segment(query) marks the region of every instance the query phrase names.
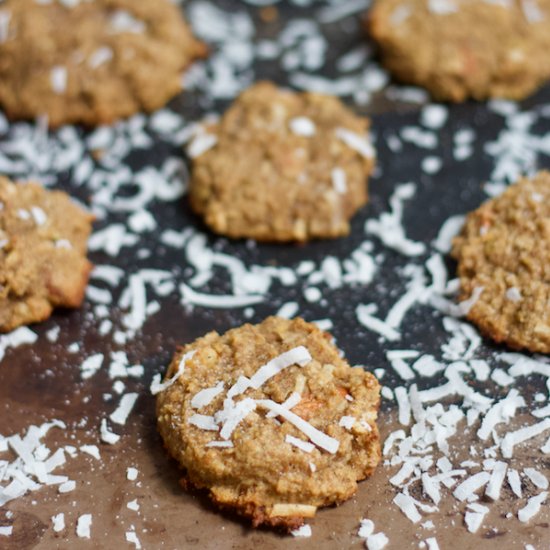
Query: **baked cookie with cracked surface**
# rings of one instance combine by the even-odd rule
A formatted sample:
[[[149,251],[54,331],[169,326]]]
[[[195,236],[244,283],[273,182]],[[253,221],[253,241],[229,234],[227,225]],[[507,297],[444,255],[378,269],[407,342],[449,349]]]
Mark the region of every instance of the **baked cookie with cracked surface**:
[[[0,103],[11,119],[27,119],[46,114],[52,127],[75,122],[91,126],[112,122],[140,111],[150,112],[161,107],[181,90],[181,73],[194,59],[205,55],[205,47],[193,37],[177,6],[166,0],[53,0],[46,2],[31,0],[6,0],[0,4]]]
[[[340,237],[349,233],[351,217],[367,202],[367,179],[373,168],[374,153],[368,137],[369,120],[355,115],[336,98],[312,93],[298,93],[281,89],[268,82],[261,82],[244,91],[218,122],[203,125],[187,149],[192,161],[192,173],[189,197],[193,208],[214,232],[234,238],[250,238],[261,241],[306,241],[311,239]]]
[[[157,396],[158,427],[168,451],[186,472],[182,485],[206,489],[214,503],[249,518],[254,526],[265,525],[290,530],[298,527],[320,507],[343,502],[355,493],[358,481],[372,474],[380,459],[380,444],[376,421],[379,404],[379,385],[375,377],[360,367],[352,368],[340,355],[330,335],[301,319],[288,320],[271,316],[258,325],[245,324],[222,335],[212,332],[180,349],[175,355],[162,384],[159,376],[151,388]]]
[[[400,81],[424,87],[438,100],[458,102],[471,98],[478,100],[497,97],[519,100],[534,92],[542,83],[550,78],[550,59],[547,53],[550,47],[550,0],[377,0],[367,16],[367,27],[380,48],[383,62]]]
[[[535,352],[550,353],[550,172],[543,171],[530,179],[523,179],[511,186],[500,196],[486,202],[479,208],[468,215],[462,233],[454,240],[452,254],[457,260],[463,300],[474,297],[467,316],[486,335],[496,341],[505,343],[512,348],[525,349]]]
[[[75,308],[81,305],[92,264],[86,258],[87,240],[91,230],[92,216],[73,203],[65,192],[50,191],[35,183],[16,184],[0,176],[0,332],[10,331],[19,326],[41,321],[49,317],[55,307]]]

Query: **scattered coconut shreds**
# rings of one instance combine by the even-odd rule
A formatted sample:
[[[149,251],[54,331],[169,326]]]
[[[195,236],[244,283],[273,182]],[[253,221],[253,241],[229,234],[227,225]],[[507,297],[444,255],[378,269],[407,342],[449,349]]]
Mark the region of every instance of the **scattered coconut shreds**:
[[[123,350],[151,332],[148,323],[169,301],[179,300],[187,315],[206,316],[211,308],[226,309],[234,322],[277,312],[282,317],[313,316],[329,331],[340,316],[381,355],[377,375],[384,378],[383,398],[393,401],[400,426],[384,441],[384,458],[395,499],[394,511],[418,523],[450,498],[462,509],[465,532],[489,527],[493,501],[506,499],[521,522],[532,520],[546,506],[548,478],[541,461],[550,454],[550,405],[543,385],[550,387],[550,361],[547,357],[493,352],[470,324],[462,321],[484,290],[477,287],[468,300],[457,304],[458,283],[447,261],[452,241],[463,225],[466,206],[440,198],[448,219],[438,219],[424,193],[440,176],[483,156],[488,173],[478,175],[488,196],[498,195],[521,175],[532,173],[548,163],[550,106],[542,104],[525,111],[514,101],[489,101],[486,117],[457,120],[453,108],[430,104],[423,89],[391,85],[366,43],[339,52],[327,30],[352,27],[369,4],[366,0],[290,0],[296,12],[290,19],[280,10],[277,30],[267,40],[255,27],[257,7],[279,4],[278,0],[246,0],[236,9],[202,0],[190,3],[186,11],[195,35],[209,44],[211,56],[192,65],[183,78],[186,88],[201,98],[201,109],[213,111],[204,121],[188,120],[167,107],[149,116],[141,115],[87,132],[70,126],[49,132],[43,116],[34,123],[9,124],[0,113],[0,172],[18,181],[32,177],[51,187],[64,182],[76,200],[85,198],[97,221],[89,245],[95,267],[86,293],[92,327],[108,344],[103,352],[65,341],[61,325],[34,331],[24,327],[0,336],[0,361],[15,354],[26,359],[26,346],[42,338],[74,355],[84,387],[105,375],[112,383],[99,428],[101,441],[114,445],[122,437],[110,430],[110,424],[124,424],[132,412],[145,368],[131,363]],[[395,187],[387,209],[376,195],[362,233],[354,232],[354,248],[341,247],[321,257],[305,257],[296,263],[263,261],[254,243],[237,244],[213,238],[188,224],[174,223],[164,211],[177,206],[188,185],[187,165],[180,152],[184,145],[190,159],[207,153],[218,141],[206,128],[235,96],[257,79],[256,67],[278,66],[282,85],[339,96],[355,106],[368,105],[375,93],[393,101],[420,104],[419,114],[404,114],[402,126],[375,137],[384,178],[400,181],[384,158],[385,146],[408,162],[409,182]],[[68,458],[86,453],[101,461],[98,447],[81,443],[51,450],[44,442],[51,426],[66,428],[57,422],[30,428],[24,435],[0,436],[0,505],[50,484],[61,492],[74,490],[75,482],[55,472]],[[302,398],[295,392],[283,404],[232,400],[278,373],[280,365],[273,364],[255,379],[239,378],[218,414],[198,421],[221,437],[206,444],[210,453],[231,453],[233,431],[258,406],[270,420],[280,416],[293,424],[310,440],[286,439],[300,453],[316,448],[335,453],[339,443],[290,412]],[[336,132],[341,144],[355,154],[371,158],[375,149],[365,137],[341,128]],[[146,24],[121,11],[110,20],[110,32],[142,33]],[[71,68],[59,65],[48,76],[51,89],[62,96],[71,90]],[[383,548],[389,539],[365,521],[360,534],[369,550]],[[218,384],[195,395],[197,413],[228,389]],[[319,131],[311,120],[298,116],[287,129],[307,139]],[[155,375],[150,391],[155,394],[168,388],[185,375],[186,357],[170,381]],[[93,69],[111,63],[114,53],[104,46],[83,60]],[[337,196],[347,192],[345,171],[335,168],[330,175]],[[47,222],[47,214],[36,207],[20,212],[20,216],[40,226]],[[12,31],[9,14],[0,9],[0,43],[8,40]],[[468,460],[457,460],[459,434],[471,438]],[[83,514],[76,525],[79,536],[91,537],[91,514]],[[534,22],[540,15],[530,1],[521,3],[526,19]],[[504,299],[512,303],[523,300],[520,288],[503,289]],[[142,548],[135,525],[124,533],[129,544]],[[339,294],[366,292],[362,300],[342,304]],[[422,208],[433,222],[429,230],[414,222]],[[453,11],[453,3],[437,1],[429,4],[438,13]],[[51,517],[54,532],[66,529],[63,512]],[[436,536],[421,541],[420,547],[437,550]],[[163,263],[169,253],[178,255],[178,269]],[[435,336],[425,341],[417,340],[420,317],[424,333]],[[129,466],[126,479],[136,482],[139,471]],[[54,247],[71,249],[70,241],[58,238]],[[1,536],[12,536],[12,526],[0,526]],[[139,151],[140,167],[127,161]],[[541,386],[535,399],[528,384]],[[134,258],[132,271],[127,270],[126,257]],[[421,526],[436,530],[429,519]],[[373,191],[381,173],[373,175]],[[341,418],[344,430],[353,424]],[[0,238],[0,250],[9,244]],[[69,7],[77,0],[62,0]]]
[[[65,423],[56,420],[38,426],[30,426],[24,435],[15,434],[10,436],[0,436],[0,506],[3,506],[10,501],[23,496],[30,491],[36,491],[45,485],[57,485],[59,493],[65,493],[73,490],[76,484],[66,476],[52,473],[66,463],[65,447],[60,447],[52,452],[42,441],[53,427],[66,431]],[[69,456],[75,456],[75,452]]]

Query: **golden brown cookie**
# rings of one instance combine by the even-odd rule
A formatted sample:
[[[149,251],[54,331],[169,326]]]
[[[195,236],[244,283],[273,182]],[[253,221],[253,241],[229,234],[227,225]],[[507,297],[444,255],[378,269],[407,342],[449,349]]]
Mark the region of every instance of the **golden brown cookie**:
[[[460,278],[462,299],[468,299],[475,291],[479,296],[466,316],[486,335],[498,342],[503,342],[513,348],[523,348],[535,352],[550,353],[550,172],[543,171],[531,179],[523,179],[511,186],[500,196],[487,202],[468,216],[461,235],[454,240],[452,255],[458,260],[458,273]]]
[[[316,238],[331,238],[349,234],[349,220],[367,200],[367,178],[373,168],[374,153],[368,137],[369,120],[357,117],[336,98],[310,93],[296,93],[278,88],[264,81],[243,92],[218,123],[206,124],[187,148],[193,161],[190,194],[191,205],[213,231],[234,238],[250,238],[262,241],[304,241]]]
[[[86,257],[87,240],[91,230],[91,224],[93,217],[72,202],[67,194],[59,191],[49,191],[35,183],[15,184],[0,176],[0,332],[10,331],[19,326],[44,320],[49,317],[54,307],[78,307],[82,302],[91,267]]]
[[[11,119],[26,119],[46,114],[52,127],[68,123],[81,123],[93,126],[129,116],[141,110],[149,112],[159,108],[181,90],[181,71],[196,58],[205,55],[205,47],[193,37],[178,8],[167,0],[94,0],[38,2],[34,0],[7,0],[0,4],[0,72],[0,102]]]
[[[376,421],[379,404],[379,385],[375,377],[360,367],[352,368],[340,355],[329,334],[300,319],[289,320],[271,316],[256,326],[247,324],[221,335],[212,332],[179,350],[175,355],[157,399],[158,426],[168,452],[178,461],[185,471],[184,484],[206,489],[214,502],[252,520],[254,526],[264,525],[292,529],[300,526],[306,517],[313,517],[318,507],[339,503],[355,494],[358,481],[370,475],[380,460],[380,444]]]
[[[384,64],[400,81],[426,87],[437,100],[460,102],[468,98],[483,100],[494,97],[517,99],[525,98],[550,77],[550,0],[377,0],[367,17],[369,32],[379,45]]]

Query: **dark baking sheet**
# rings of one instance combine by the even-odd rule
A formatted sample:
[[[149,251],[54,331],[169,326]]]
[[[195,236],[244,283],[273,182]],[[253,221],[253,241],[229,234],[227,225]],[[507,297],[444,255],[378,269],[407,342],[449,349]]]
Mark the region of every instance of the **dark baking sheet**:
[[[139,332],[123,346],[99,332],[100,322],[89,299],[80,311],[56,313],[49,321],[31,328],[39,337],[34,345],[8,349],[0,367],[0,434],[7,436],[56,418],[67,423],[67,431],[52,430],[44,441],[53,449],[62,444],[98,444],[102,460],[81,453],[57,470],[78,482],[75,491],[59,496],[54,487],[46,487],[11,502],[0,510],[0,525],[14,525],[13,535],[0,539],[0,549],[105,548],[128,545],[124,535],[133,526],[144,548],[359,548],[363,543],[356,535],[360,518],[369,517],[390,539],[390,548],[417,548],[421,542],[435,535],[441,548],[522,548],[526,544],[548,549],[550,515],[547,506],[529,525],[503,517],[521,503],[505,490],[476,535],[469,534],[463,524],[463,509],[448,494],[437,513],[426,515],[437,527],[433,532],[411,523],[391,502],[396,492],[387,481],[397,470],[381,466],[370,480],[361,483],[357,496],[340,507],[320,511],[314,521],[312,539],[294,539],[265,531],[253,531],[234,518],[214,512],[203,495],[187,495],[178,487],[178,467],[166,457],[155,429],[154,400],[147,390],[153,375],[165,368],[177,344],[187,342],[209,330],[223,331],[247,321],[255,322],[276,311],[286,302],[297,301],[300,315],[309,320],[332,319],[334,336],[351,363],[386,369],[383,384],[391,389],[403,384],[385,359],[387,349],[412,349],[437,355],[449,335],[441,326],[441,316],[426,306],[415,306],[404,319],[401,342],[389,344],[359,324],[355,312],[357,304],[378,303],[381,318],[404,291],[407,280],[401,269],[409,263],[423,264],[429,254],[410,259],[391,250],[364,232],[365,221],[388,211],[388,201],[398,183],[416,182],[416,195],[405,203],[404,222],[408,237],[430,245],[448,216],[466,213],[487,198],[482,183],[494,179],[495,155],[487,153],[487,143],[502,142],[513,120],[495,112],[499,107],[469,103],[450,107],[448,122],[438,131],[436,148],[426,149],[402,140],[403,150],[392,153],[387,142],[408,126],[421,127],[421,104],[394,100],[401,87],[390,83],[363,106],[347,96],[343,99],[358,111],[372,116],[379,168],[370,183],[370,203],[353,220],[353,231],[349,238],[298,246],[264,245],[227,241],[209,234],[181,198],[170,202],[151,201],[148,207],[158,223],[156,230],[139,235],[139,241],[114,257],[100,251],[90,253],[93,263],[115,265],[130,274],[147,267],[170,271],[176,284],[189,281],[194,272],[183,250],[164,245],[160,237],[168,228],[179,232],[188,227],[206,234],[208,246],[241,259],[247,265],[296,267],[303,260],[312,260],[318,268],[325,257],[347,258],[365,239],[373,242],[373,255],[383,257],[372,283],[332,289],[321,283],[323,299],[313,304],[304,299],[305,278],[288,287],[274,282],[262,303],[251,308],[218,309],[182,307],[177,290],[160,299],[161,311],[149,317]],[[130,364],[143,364],[146,373],[141,377],[124,379],[126,390],[141,394],[125,426],[114,428],[123,438],[114,446],[99,443],[99,421],[113,411],[118,401],[106,365],[92,378],[82,381],[79,366],[91,354],[126,350]],[[525,133],[533,139],[521,141],[519,129],[512,130],[508,154],[525,172],[550,165],[548,141],[550,134],[550,88],[546,88],[518,107],[535,119]],[[276,21],[262,24],[258,8],[242,2],[229,0],[210,3],[231,14],[249,12],[255,23],[255,41],[277,37],[292,19],[321,20],[326,4],[320,1],[304,7],[280,2]],[[325,65],[309,73],[341,77],[334,64],[343,54],[365,42],[356,13],[319,27],[328,45]],[[124,161],[134,173],[147,166],[161,166],[168,157],[184,158],[179,149],[145,126],[144,133],[153,139],[152,147],[134,149]],[[196,88],[173,101],[169,107],[189,121],[199,120],[206,112],[223,110],[229,100],[209,97],[201,83]],[[73,170],[56,171],[37,161],[27,174],[14,170],[14,177],[33,176],[67,190],[87,204],[99,191],[76,183]],[[284,70],[277,61],[260,61],[242,71],[242,82],[268,78],[286,86],[297,72]],[[544,441],[541,437],[518,449],[512,461],[516,467],[534,466],[548,475],[549,461],[538,450]],[[519,381],[519,387],[529,404],[514,420],[514,426],[533,422],[528,413],[534,393],[548,394],[543,376]],[[382,437],[399,428],[394,402],[384,399],[379,421]],[[455,136],[460,129],[474,130],[471,156],[465,160],[455,160]],[[453,439],[454,462],[469,458],[471,444],[480,445],[468,430]],[[227,272],[221,268],[202,292],[223,294],[231,291]],[[78,515],[93,513],[91,540],[76,538],[74,526]],[[117,329],[126,313],[117,305],[128,276],[114,290],[110,315]],[[8,145],[31,126],[13,124],[0,143],[0,151],[8,154]],[[108,211],[106,217],[97,221],[96,230],[127,221],[128,213]],[[443,160],[442,169],[431,176],[422,170],[421,161],[431,155]],[[67,528],[58,535],[52,531],[50,517],[64,511]],[[490,381],[481,385],[472,379],[472,385],[492,396],[507,392]],[[421,389],[441,385],[443,376],[414,379]],[[500,349],[485,341],[476,356],[491,359]],[[140,472],[136,482],[126,480],[126,467],[135,466]],[[60,327],[59,339],[52,344],[45,335],[54,327]],[[127,509],[126,503],[137,498],[142,508],[137,512]],[[142,249],[152,251],[151,257],[139,259]],[[177,177],[184,182],[187,176],[183,169]],[[126,185],[120,193],[136,192]],[[447,259],[451,277],[455,265]],[[214,52],[221,42],[213,41]]]

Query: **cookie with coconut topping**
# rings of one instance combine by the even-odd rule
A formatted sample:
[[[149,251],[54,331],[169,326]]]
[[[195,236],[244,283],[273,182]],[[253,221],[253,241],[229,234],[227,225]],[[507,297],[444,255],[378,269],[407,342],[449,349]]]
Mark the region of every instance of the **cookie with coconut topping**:
[[[511,186],[499,197],[489,200],[468,216],[461,234],[454,241],[452,254],[458,261],[458,274],[460,278],[462,298],[475,297],[466,316],[486,335],[498,342],[502,342],[513,348],[522,348],[535,352],[550,353],[550,172],[543,171],[530,179],[523,179]]]
[[[427,88],[435,99],[458,102],[471,98],[479,100],[496,97],[522,99],[537,89],[542,83],[550,78],[550,59],[547,53],[550,46],[550,0],[377,0],[367,17],[367,27],[379,46],[384,64],[401,81]]]
[[[55,307],[74,308],[81,305],[92,264],[86,258],[87,239],[91,231],[92,216],[73,203],[67,194],[59,191],[50,191],[35,183],[15,184],[0,176],[0,332],[10,331],[19,326],[41,321],[49,317]]]
[[[188,153],[192,160],[192,174],[189,197],[193,208],[214,232],[235,238],[250,238],[262,241],[306,241],[310,239],[339,237],[349,233],[351,217],[367,202],[367,179],[373,168],[374,153],[368,137],[369,120],[355,115],[336,98],[312,93],[297,93],[278,88],[267,81],[253,86],[240,95],[218,122],[203,125],[188,146]]]
[[[258,325],[247,324],[221,335],[213,332],[178,350],[161,385],[157,380],[152,388],[157,397],[158,426],[168,452],[177,460],[186,473],[182,484],[207,490],[213,502],[250,519],[254,526],[264,525],[286,529],[296,529],[320,507],[342,502],[356,493],[357,482],[372,474],[380,459],[380,444],[376,421],[379,404],[379,385],[375,377],[360,367],[352,368],[340,355],[329,334],[300,319],[289,320],[271,316]]]
[[[27,119],[46,114],[50,125],[54,127],[69,123],[81,123],[92,126],[110,122],[143,110],[149,112],[161,107],[181,90],[181,71],[196,58],[205,55],[205,47],[193,37],[178,8],[166,0],[53,0],[49,2],[30,0],[7,0],[0,5],[0,103],[11,119]]]

